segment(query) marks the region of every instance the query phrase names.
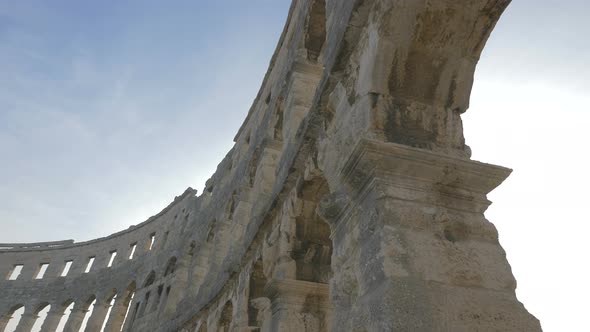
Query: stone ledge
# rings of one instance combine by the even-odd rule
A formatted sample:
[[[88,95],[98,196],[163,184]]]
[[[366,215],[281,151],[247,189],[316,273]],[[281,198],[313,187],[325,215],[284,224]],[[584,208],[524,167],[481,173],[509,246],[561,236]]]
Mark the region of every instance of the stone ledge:
[[[277,302],[289,304],[303,305],[308,301],[309,297],[315,297],[318,305],[322,308],[332,308],[329,299],[329,286],[330,285],[305,281],[288,279],[276,280],[270,280],[265,289],[265,293],[273,302]]]
[[[438,153],[394,143],[385,142],[364,138],[359,141],[342,169],[341,174],[345,181],[354,188],[358,188],[371,177],[377,176],[383,178],[397,177],[401,176],[416,180],[433,184],[464,189],[476,193],[487,194],[501,184],[510,174],[513,170],[503,167],[466,159],[462,159]]]

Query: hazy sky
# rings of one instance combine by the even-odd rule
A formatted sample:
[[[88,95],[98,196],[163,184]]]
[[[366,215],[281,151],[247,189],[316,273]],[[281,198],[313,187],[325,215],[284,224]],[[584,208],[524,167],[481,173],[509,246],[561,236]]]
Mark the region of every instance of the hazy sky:
[[[107,235],[137,223],[160,211],[189,185],[201,191],[204,183],[233,144],[233,138],[256,95],[286,18],[289,0],[142,1],[0,1],[0,242],[31,242],[72,238],[79,241]],[[486,216],[496,225],[518,283],[518,297],[541,322],[545,331],[562,332],[590,331],[590,218],[587,211],[590,183],[590,133],[590,2],[579,0],[515,0],[504,14],[485,49],[476,76],[470,109],[464,116],[465,135],[474,159],[514,168],[512,176],[489,197],[494,203]]]

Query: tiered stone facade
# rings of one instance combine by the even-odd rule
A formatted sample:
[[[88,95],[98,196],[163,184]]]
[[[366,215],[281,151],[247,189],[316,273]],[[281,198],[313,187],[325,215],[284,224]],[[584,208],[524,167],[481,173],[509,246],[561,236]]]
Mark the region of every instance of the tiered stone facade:
[[[29,332],[41,310],[51,306],[41,331],[55,331],[68,306],[74,305],[64,331],[78,331],[86,316],[86,331],[183,331],[541,331],[540,324],[515,297],[515,282],[494,226],[483,215],[490,203],[485,196],[511,174],[509,169],[472,161],[463,137],[461,114],[467,110],[475,67],[486,40],[510,0],[294,0],[282,35],[261,88],[244,123],[235,138],[235,144],[199,196],[190,188],[158,215],[141,224],[105,238],[82,243],[0,244],[0,274],[7,277],[0,282],[0,332],[17,308],[26,308],[16,330]],[[42,279],[35,279],[43,263],[48,265]],[[92,316],[85,315],[94,301]],[[70,271],[63,277],[65,267],[71,263]],[[14,273],[23,267],[15,281]]]

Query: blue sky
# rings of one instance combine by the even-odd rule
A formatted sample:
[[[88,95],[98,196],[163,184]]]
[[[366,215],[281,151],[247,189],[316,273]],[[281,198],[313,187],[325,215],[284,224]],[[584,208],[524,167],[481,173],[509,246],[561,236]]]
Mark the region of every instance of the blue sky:
[[[139,222],[156,213],[190,185],[199,189],[231,146],[233,137],[257,92],[284,23],[289,4],[285,1],[249,1],[249,7],[242,1],[174,1],[165,6],[155,1],[104,2],[54,1],[0,2],[0,151],[3,160],[0,175],[0,224],[10,230],[0,234],[0,241],[29,241],[52,240],[68,237],[83,240],[105,235]]]
[[[72,238],[78,241],[104,236],[138,223],[157,213],[189,185],[200,190],[227,151],[259,88],[282,29],[290,2],[285,0],[147,1],[0,1],[0,230],[0,242],[30,242]],[[470,108],[464,116],[465,136],[475,159],[514,168],[512,176],[489,197],[494,203],[486,215],[496,225],[519,284],[518,296],[541,321],[545,331],[588,331],[589,263],[590,244],[587,206],[589,179],[590,68],[590,37],[590,2],[578,0],[515,0],[506,11],[484,51],[477,72]]]

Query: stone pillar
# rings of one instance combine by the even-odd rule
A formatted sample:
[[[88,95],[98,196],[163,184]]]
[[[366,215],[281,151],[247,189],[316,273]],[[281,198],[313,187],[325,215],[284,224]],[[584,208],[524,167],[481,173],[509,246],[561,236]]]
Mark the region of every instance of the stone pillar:
[[[272,316],[270,325],[268,329],[263,330],[263,332],[277,331],[292,332],[326,332],[331,330],[330,325],[332,312],[332,308],[329,302],[329,286],[325,284],[314,283],[305,281],[293,280],[271,280],[266,287],[266,292],[271,302],[271,306]]]
[[[54,310],[52,305],[52,307],[50,310],[47,314],[46,318],[41,327],[41,332],[52,332],[56,331],[58,325],[65,313],[65,308],[60,306]]]
[[[125,315],[127,311],[129,304],[122,301],[117,300],[114,305],[105,327],[105,332],[118,332],[120,331],[125,318]]]
[[[162,298],[166,297],[165,299],[161,299],[161,301],[166,301],[164,307],[160,309],[166,317],[167,316],[175,313],[178,304],[185,295],[187,287],[189,287],[189,274],[188,267],[189,263],[186,258],[179,258],[177,262],[174,275],[167,284],[171,286],[169,294],[166,294],[167,288],[163,290]],[[157,296],[157,293],[152,295]],[[157,303],[152,304],[157,306]],[[219,250],[225,250],[224,248]]]
[[[320,81],[324,68],[320,65],[307,63],[305,60],[294,63],[290,79],[287,81],[288,96],[285,101],[285,105],[283,123],[283,140],[286,142],[291,141],[295,136],[303,120],[306,116],[312,106],[315,90]]]
[[[71,312],[67,322],[64,328],[64,332],[79,332],[82,323],[84,319],[86,314],[89,310],[86,308],[81,308],[76,305],[75,305]]]
[[[484,218],[484,212],[491,203],[485,196],[510,174],[509,169],[464,159],[455,158],[398,144],[362,139],[356,147],[341,172],[343,193],[334,194],[321,202],[319,212],[332,226],[334,243],[332,292],[335,308],[334,330],[393,331],[541,331],[539,323],[516,298],[515,291],[516,283],[493,225]]]
[[[39,317],[37,314],[27,313],[26,310],[21,317],[21,318],[15,330],[15,332],[30,332],[38,317]]]
[[[64,266],[62,264],[61,259],[51,259],[49,263],[49,265],[44,276],[44,278],[55,278],[60,276]]]
[[[102,302],[100,303],[96,302],[94,306],[91,317],[90,317],[86,326],[85,331],[88,332],[100,331],[105,320],[107,314],[110,307],[110,303],[106,303]]]
[[[0,331],[4,331],[6,327],[6,326],[12,317],[13,316],[7,316],[0,318]]]
[[[129,313],[127,317],[124,322],[123,329],[121,330],[126,331],[130,330],[134,323],[137,318],[139,307],[136,306],[137,300],[133,300],[129,305],[132,307],[129,309]],[[140,299],[142,294],[138,294],[136,293],[134,297],[134,299]]]

